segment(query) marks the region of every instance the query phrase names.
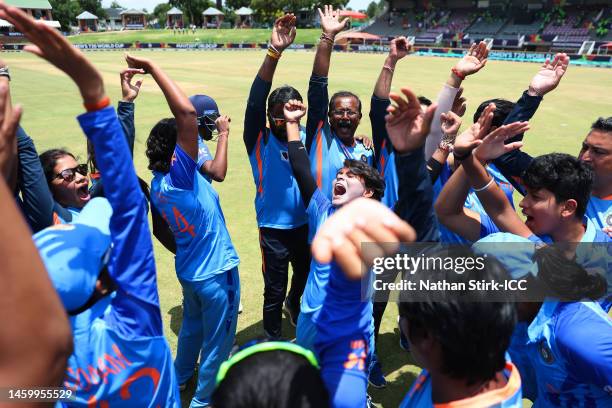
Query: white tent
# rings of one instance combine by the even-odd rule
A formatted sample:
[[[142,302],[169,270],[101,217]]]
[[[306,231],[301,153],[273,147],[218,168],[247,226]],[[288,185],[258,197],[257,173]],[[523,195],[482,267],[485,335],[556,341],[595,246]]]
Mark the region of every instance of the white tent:
[[[224,15],[224,13],[217,9],[213,7],[208,7],[202,14],[205,16],[217,16]]]
[[[98,18],[98,17],[91,13],[87,11],[82,12],[84,13],[79,14],[76,18],[78,20],[97,20]]]
[[[174,7],[168,11],[167,14],[168,15],[183,15],[183,12],[177,8],[175,7]]]
[[[241,16],[249,16],[253,14],[253,10],[251,8],[245,7],[241,7],[241,8],[237,10],[235,14]]]

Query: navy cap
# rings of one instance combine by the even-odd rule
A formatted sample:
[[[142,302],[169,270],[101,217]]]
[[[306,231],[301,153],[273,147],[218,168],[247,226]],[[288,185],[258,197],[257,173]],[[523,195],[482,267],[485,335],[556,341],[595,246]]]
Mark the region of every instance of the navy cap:
[[[219,112],[217,104],[214,99],[206,95],[192,95],[189,99],[196,110],[198,117],[214,114],[218,116]]]
[[[65,308],[69,312],[80,308],[88,301],[94,291],[96,282],[101,271],[108,261],[111,245],[111,237],[109,228],[110,220],[113,212],[109,202],[104,198],[93,198],[83,209],[71,224],[62,224],[49,227],[34,235],[33,239],[53,284]]]

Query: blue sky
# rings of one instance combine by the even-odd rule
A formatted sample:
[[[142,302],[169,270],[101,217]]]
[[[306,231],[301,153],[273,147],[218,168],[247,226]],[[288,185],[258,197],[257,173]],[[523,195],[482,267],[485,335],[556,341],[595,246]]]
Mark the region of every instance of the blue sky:
[[[168,1],[152,0],[117,0],[118,3],[127,8],[145,8],[149,11],[152,11],[157,4],[161,3],[165,3]],[[365,9],[372,0],[351,0],[348,5],[354,9]],[[109,7],[113,0],[103,0],[102,2],[104,7]]]

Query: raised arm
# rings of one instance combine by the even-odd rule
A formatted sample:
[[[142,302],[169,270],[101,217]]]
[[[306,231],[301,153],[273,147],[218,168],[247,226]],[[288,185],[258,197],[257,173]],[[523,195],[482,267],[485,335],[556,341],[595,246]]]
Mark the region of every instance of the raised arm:
[[[380,73],[374,88],[373,95],[371,100],[370,117],[374,147],[376,155],[376,163],[378,163],[381,150],[384,140],[388,139],[385,126],[386,109],[390,103],[389,96],[394,72],[397,62],[408,54],[408,43],[405,37],[401,36],[394,39],[390,42],[390,48],[389,53],[384,62]]]
[[[418,241],[427,242],[434,242],[439,240],[439,233],[433,209],[433,191],[423,155],[423,148],[436,108],[436,104],[431,105],[424,114],[416,96],[409,88],[401,88],[404,98],[397,94],[391,93],[390,98],[396,103],[388,108],[389,114],[386,119],[386,128],[396,153],[396,164],[398,176],[398,201],[395,207],[396,213],[405,221],[412,225],[416,232]]]
[[[327,5],[322,9],[318,9],[321,22],[321,26],[322,32],[315,56],[312,73],[309,83],[308,94],[308,104],[309,108],[307,120],[306,133],[306,147],[309,151],[315,136],[315,135],[322,122],[326,123],[329,99],[328,92],[328,77],[331,55],[333,49],[335,36],[346,27],[347,18],[340,20],[339,10],[333,10],[332,6]]]
[[[274,74],[279,60],[284,50],[293,43],[296,35],[296,17],[292,14],[286,14],[275,21],[268,51],[251,87],[246,107],[243,138],[247,151],[248,156],[252,153],[260,133],[265,131],[266,125],[266,100],[270,91]]]
[[[310,170],[310,163],[308,155],[305,148],[300,139],[300,131],[299,122],[306,112],[306,108],[302,102],[295,100],[291,100],[284,105],[284,114],[287,130],[288,148],[289,160],[301,194],[305,207],[308,208],[311,199],[317,188],[316,182]]]
[[[216,119],[215,123],[218,133],[217,145],[214,160],[207,160],[200,166],[200,171],[210,176],[214,181],[223,182],[226,176],[228,164],[227,158],[228,150],[228,140],[229,136],[231,119],[226,115],[222,115]]]
[[[17,186],[18,161],[17,160],[17,144],[14,136],[10,141],[10,145],[3,146],[3,149],[9,149],[11,153],[2,164],[2,168],[0,170],[8,185],[10,190],[15,191]],[[9,77],[2,75],[4,76],[0,76],[0,96],[4,102],[2,114],[6,115],[11,112],[10,82]],[[6,68],[6,64],[0,59],[0,67]],[[9,143],[7,140],[5,143]]]
[[[452,68],[449,77],[446,82],[438,97],[438,114],[434,116],[430,134],[427,139],[425,150],[426,159],[430,158],[442,140],[443,136],[441,125],[440,115],[451,110],[458,94],[463,92],[462,83],[469,75],[473,75],[479,71],[486,65],[488,54],[488,50],[484,41],[477,44],[475,42],[461,60]]]
[[[71,329],[63,307],[51,282],[31,238],[31,234],[17,208],[13,195],[6,184],[5,175],[1,175],[0,181],[0,256],[2,263],[0,270],[0,279],[3,283],[0,292],[0,322],[2,329],[0,340],[2,355],[0,362],[0,384],[10,388],[59,386],[65,374],[66,362],[72,351]],[[0,85],[0,112],[4,112],[0,119],[0,167],[4,168],[5,163],[15,161],[13,147],[21,113],[21,107],[11,108],[8,102],[9,96],[5,85]],[[19,314],[17,319],[15,315],[17,309]]]
[[[195,161],[197,161],[198,149],[198,141],[197,116],[196,110],[188,98],[175,82],[169,78],[167,74],[155,63],[151,59],[139,58],[127,54],[126,59],[130,68],[142,69],[151,75],[165,95],[168,105],[176,121],[177,131],[177,143],[185,153]]]
[[[569,57],[563,53],[559,53],[554,56],[552,63],[548,58],[532,79],[527,90],[523,92],[513,109],[504,122],[504,124],[508,124],[521,121],[529,121],[533,116],[537,110],[545,95],[556,89],[567,70],[569,65]],[[519,180],[524,170],[528,167],[532,160],[531,156],[520,150],[514,150],[495,159],[494,164],[502,173],[517,189],[520,193],[525,194],[524,189]],[[523,140],[524,133],[520,133],[507,141],[509,143]]]

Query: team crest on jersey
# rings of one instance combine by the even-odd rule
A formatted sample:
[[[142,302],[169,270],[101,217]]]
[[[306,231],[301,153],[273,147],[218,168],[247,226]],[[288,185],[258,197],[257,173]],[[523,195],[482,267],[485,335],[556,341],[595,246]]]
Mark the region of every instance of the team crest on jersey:
[[[551,350],[545,340],[543,340],[539,345],[538,347],[540,355],[544,361],[548,364],[552,364],[554,361],[554,357]]]
[[[289,160],[288,153],[287,151],[280,151],[281,157],[281,158],[283,161],[287,161]]]
[[[368,160],[367,159],[366,155],[361,155],[361,156],[360,160],[365,163],[367,163]]]
[[[605,223],[606,223],[608,227],[612,227],[612,213],[611,213],[606,216]]]

